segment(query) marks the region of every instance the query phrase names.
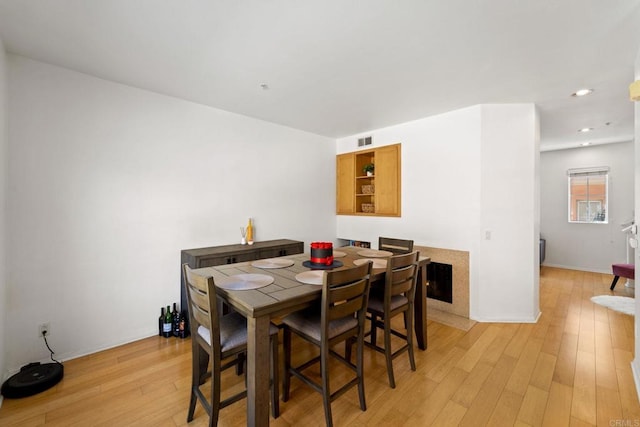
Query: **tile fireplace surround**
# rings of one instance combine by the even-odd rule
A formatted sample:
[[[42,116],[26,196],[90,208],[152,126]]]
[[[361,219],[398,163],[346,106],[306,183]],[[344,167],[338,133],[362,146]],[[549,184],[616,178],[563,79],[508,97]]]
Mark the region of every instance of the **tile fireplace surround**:
[[[469,320],[469,302],[470,298],[469,275],[469,252],[421,246],[414,246],[414,250],[420,251],[420,255],[430,257],[432,262],[444,263],[452,265],[452,302],[451,304],[438,300],[427,298],[427,303],[428,311],[438,311],[458,316]]]

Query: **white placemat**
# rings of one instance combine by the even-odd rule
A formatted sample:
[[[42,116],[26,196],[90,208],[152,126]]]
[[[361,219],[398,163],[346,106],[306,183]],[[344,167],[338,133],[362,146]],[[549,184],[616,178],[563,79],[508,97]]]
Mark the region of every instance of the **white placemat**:
[[[334,249],[333,253],[333,257],[336,258],[346,257],[344,256],[348,255],[344,252],[340,251],[335,251]]]
[[[353,261],[354,264],[359,266],[368,262],[371,261],[373,262],[373,268],[386,268],[387,266],[387,261],[386,259],[376,258],[373,259],[369,258],[361,258],[363,259],[358,259]]]
[[[358,252],[358,255],[365,257],[388,257],[393,255],[393,253],[388,251],[380,250],[366,249]]]
[[[239,274],[216,280],[216,286],[229,290],[248,290],[257,289],[268,285],[274,282],[274,278],[271,276],[263,274]]]
[[[292,259],[276,258],[269,258],[271,259],[266,259],[256,260],[250,264],[254,267],[266,269],[275,269],[289,267],[295,263]]]
[[[307,271],[300,273],[298,273],[295,277],[296,280],[302,283],[314,285],[323,285],[323,279],[324,271],[320,270],[310,270],[312,271]]]

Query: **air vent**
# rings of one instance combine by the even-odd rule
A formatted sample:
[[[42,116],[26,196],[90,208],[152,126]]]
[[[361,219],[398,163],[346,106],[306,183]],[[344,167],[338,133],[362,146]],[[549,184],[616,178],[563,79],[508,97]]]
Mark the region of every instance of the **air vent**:
[[[372,145],[372,137],[370,136],[366,137],[360,138],[358,140],[358,147],[366,146],[368,145]]]

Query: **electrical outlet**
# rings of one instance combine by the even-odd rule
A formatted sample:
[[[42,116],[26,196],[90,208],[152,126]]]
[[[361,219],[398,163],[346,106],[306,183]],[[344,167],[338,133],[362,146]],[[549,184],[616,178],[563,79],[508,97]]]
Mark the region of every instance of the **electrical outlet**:
[[[39,325],[39,337],[42,337],[46,335],[48,338],[51,334],[50,323],[44,323]]]

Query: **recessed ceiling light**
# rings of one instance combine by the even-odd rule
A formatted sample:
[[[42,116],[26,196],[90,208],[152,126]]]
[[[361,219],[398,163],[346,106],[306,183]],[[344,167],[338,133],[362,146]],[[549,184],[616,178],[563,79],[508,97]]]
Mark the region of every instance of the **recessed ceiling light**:
[[[591,145],[591,142],[585,142],[580,144],[582,146],[587,146]]]
[[[572,94],[572,96],[577,97],[579,97],[587,95],[592,93],[593,91],[593,89],[579,89],[581,90],[577,90],[576,92]]]
[[[579,129],[578,131],[584,133],[589,132],[593,130],[593,128],[581,128],[583,129]]]

